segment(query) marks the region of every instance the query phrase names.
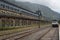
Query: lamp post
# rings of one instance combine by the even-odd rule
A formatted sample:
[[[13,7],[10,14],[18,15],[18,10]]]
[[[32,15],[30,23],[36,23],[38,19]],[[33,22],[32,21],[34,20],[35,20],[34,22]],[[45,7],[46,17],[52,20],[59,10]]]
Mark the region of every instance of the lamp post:
[[[42,16],[41,11],[42,10],[38,10],[37,12],[36,10],[36,14],[38,14],[39,23],[38,21],[38,23],[40,29],[40,24],[41,20],[40,22]]]
[[[38,15],[39,21],[39,29],[40,27],[40,23],[41,25],[40,21],[41,23],[41,17],[42,15],[40,10],[38,10],[38,13],[39,17]]]

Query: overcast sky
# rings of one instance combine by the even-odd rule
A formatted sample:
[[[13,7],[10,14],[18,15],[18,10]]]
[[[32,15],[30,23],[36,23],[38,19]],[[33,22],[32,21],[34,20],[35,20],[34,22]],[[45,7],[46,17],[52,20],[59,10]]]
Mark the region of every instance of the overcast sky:
[[[15,0],[18,1],[29,2],[40,4],[45,5],[51,8],[51,9],[60,13],[60,0]]]

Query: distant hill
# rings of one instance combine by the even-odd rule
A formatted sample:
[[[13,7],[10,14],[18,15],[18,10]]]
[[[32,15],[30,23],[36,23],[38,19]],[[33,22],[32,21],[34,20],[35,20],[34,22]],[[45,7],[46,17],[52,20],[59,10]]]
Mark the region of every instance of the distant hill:
[[[43,16],[49,18],[53,20],[54,19],[60,20],[59,16],[60,17],[60,14],[52,10],[49,7],[38,4],[35,4],[35,3],[29,3],[29,2],[16,2],[17,1],[11,0],[9,2],[13,3],[14,4],[18,5],[19,6],[28,10],[32,11],[32,12],[36,12],[38,9],[41,10]],[[8,0],[7,0],[8,1]]]

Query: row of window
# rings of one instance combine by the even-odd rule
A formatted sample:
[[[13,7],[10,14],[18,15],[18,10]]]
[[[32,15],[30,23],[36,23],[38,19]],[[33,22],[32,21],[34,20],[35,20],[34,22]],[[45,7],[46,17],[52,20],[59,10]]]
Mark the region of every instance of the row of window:
[[[6,10],[0,10],[0,15],[4,15],[15,16],[20,16],[32,19],[38,19],[38,17],[30,16],[32,15],[28,16],[30,15],[25,15],[21,13],[20,14],[18,13]]]
[[[15,15],[20,16],[20,14],[13,12],[5,10],[0,10],[0,14],[3,13],[1,14],[11,15]]]
[[[35,18],[37,17],[26,15],[23,14],[23,16],[21,12],[20,14],[17,13],[6,10],[0,10],[0,14],[5,15],[16,16],[21,16],[29,18]]]
[[[5,3],[1,3],[0,6],[0,7],[8,9],[13,11],[20,12],[22,11],[25,12],[23,11],[28,12],[26,13],[30,15],[31,13],[34,17],[34,14],[36,17],[37,15],[36,16],[35,14],[30,12],[22,9],[21,11],[20,8],[18,8],[12,5],[7,5],[9,4],[6,5]]]
[[[0,4],[0,5],[2,8],[6,8],[12,10],[19,12],[19,10],[15,8],[8,6],[9,5]]]
[[[15,24],[13,20],[5,19],[7,20],[3,19],[2,20],[2,24],[3,28],[5,26],[20,26],[21,25],[22,26],[27,25],[38,24],[38,21],[34,21],[26,20],[20,20],[16,19],[15,22]]]

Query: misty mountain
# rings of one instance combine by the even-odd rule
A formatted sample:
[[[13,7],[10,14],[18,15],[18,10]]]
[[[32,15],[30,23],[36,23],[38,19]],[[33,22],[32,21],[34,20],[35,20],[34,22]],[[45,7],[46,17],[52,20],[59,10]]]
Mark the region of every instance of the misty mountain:
[[[23,8],[29,10],[33,12],[37,12],[35,11],[40,10],[43,16],[47,18],[54,19],[58,19],[56,20],[60,19],[59,16],[60,18],[60,14],[52,10],[48,7],[43,5],[33,3],[25,2],[19,2],[21,1],[17,2],[13,0],[14,1],[10,0],[9,2],[10,2]],[[8,1],[9,0],[7,0],[7,1]]]

